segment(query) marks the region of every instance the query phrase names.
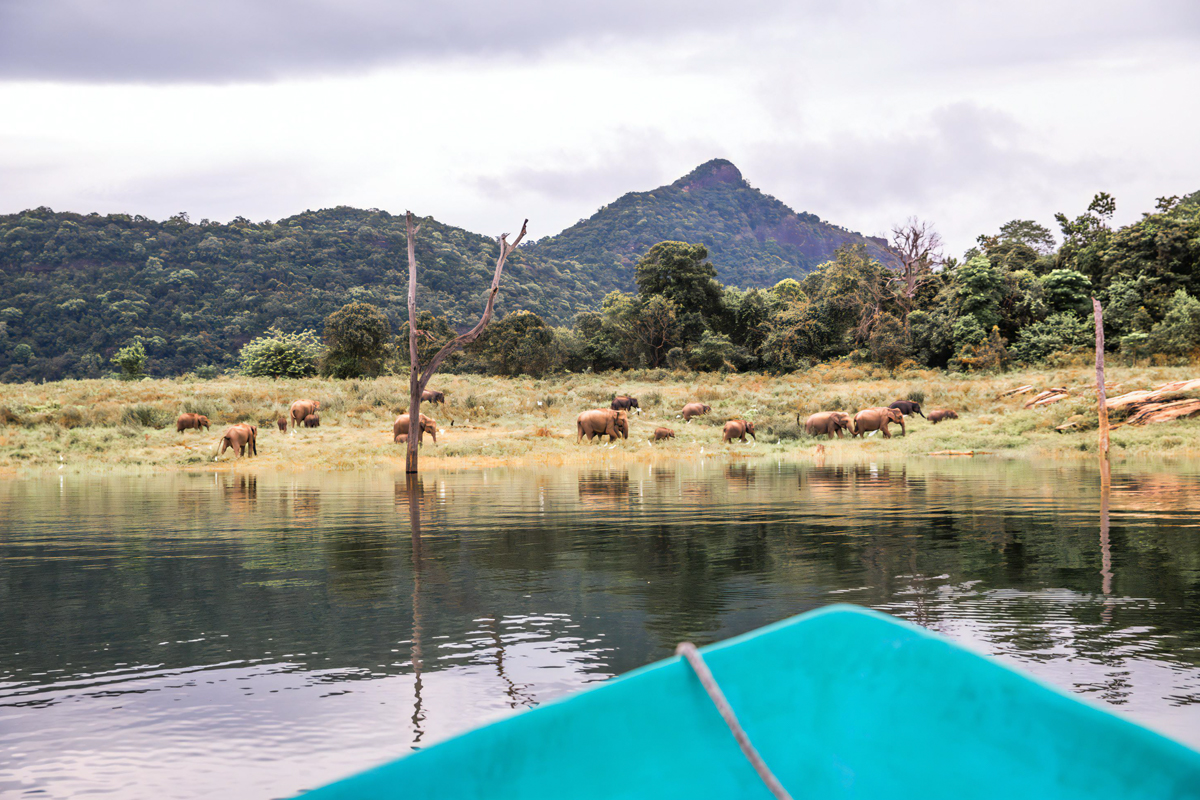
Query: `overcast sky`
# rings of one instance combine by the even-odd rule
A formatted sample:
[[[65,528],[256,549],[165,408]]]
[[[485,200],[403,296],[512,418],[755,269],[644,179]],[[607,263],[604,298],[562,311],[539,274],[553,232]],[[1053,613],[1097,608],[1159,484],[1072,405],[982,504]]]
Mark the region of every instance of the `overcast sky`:
[[[879,234],[910,214],[934,221],[957,253],[1012,218],[1033,218],[1054,229],[1053,212],[1081,213],[1097,190],[1116,194],[1119,222],[1133,221],[1160,196],[1200,190],[1200,1],[1128,2],[758,2],[610,0],[586,5],[561,1],[209,0],[0,0],[0,214],[45,205],[61,210],[140,213],[160,219],[185,210],[195,219],[276,219],[300,211],[342,204],[419,212],[488,235],[513,230],[526,215],[534,238],[554,233],[627,191],[652,189],[715,157],[730,158],[752,184],[792,206],[865,233]]]

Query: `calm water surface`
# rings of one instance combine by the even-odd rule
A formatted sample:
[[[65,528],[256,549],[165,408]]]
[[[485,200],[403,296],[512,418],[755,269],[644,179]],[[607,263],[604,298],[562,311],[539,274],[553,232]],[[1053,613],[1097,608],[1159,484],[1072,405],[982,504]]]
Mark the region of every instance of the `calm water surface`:
[[[314,786],[669,655],[678,640],[715,641],[835,601],[871,606],[937,630],[1200,748],[1200,464],[1114,467],[1105,520],[1099,471],[1090,465],[929,460],[892,464],[813,465],[703,462],[613,468],[496,470],[427,474],[412,484],[388,474],[52,478],[0,481],[0,794],[45,797],[281,797]]]

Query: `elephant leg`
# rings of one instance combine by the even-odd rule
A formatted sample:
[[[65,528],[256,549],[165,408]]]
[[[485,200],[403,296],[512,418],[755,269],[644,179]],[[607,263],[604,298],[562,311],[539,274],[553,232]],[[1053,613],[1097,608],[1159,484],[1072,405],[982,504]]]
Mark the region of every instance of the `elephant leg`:
[[[902,436],[906,436],[906,426],[905,422],[902,417],[900,422],[900,426],[902,431]]]
[[[888,424],[884,422],[880,427],[883,437],[884,438],[888,439],[892,438],[889,431]]]
[[[833,433],[830,434],[829,438],[834,438],[835,433],[838,440],[843,438],[841,427],[835,428]]]

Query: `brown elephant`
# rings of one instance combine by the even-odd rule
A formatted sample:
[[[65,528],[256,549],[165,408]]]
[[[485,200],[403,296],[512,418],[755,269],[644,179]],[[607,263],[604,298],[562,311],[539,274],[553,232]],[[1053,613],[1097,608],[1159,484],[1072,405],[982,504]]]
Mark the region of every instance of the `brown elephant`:
[[[310,415],[317,413],[320,407],[320,401],[308,400],[297,400],[291,404],[289,414],[291,425],[293,430],[303,424],[304,419]]]
[[[214,461],[228,449],[233,449],[236,459],[244,455],[257,455],[256,441],[258,429],[254,425],[247,423],[239,423],[228,428],[219,442],[218,452],[213,457]]]
[[[597,409],[583,412],[577,418],[577,444],[586,435],[590,443],[594,436],[609,436],[610,443],[616,440],[617,436],[627,439],[629,429],[627,412],[623,410],[605,409]]]
[[[637,398],[624,395],[617,395],[612,401],[610,407],[613,410],[624,410],[635,409],[640,414],[640,408]]]
[[[304,427],[311,428],[319,427],[320,423],[320,418],[318,414],[314,413],[306,416],[303,421]]]
[[[828,435],[831,439],[836,435],[838,439],[843,438],[841,430],[848,430],[854,434],[853,420],[847,413],[839,411],[813,413],[805,422],[805,431],[812,436]],[[797,415],[797,423],[799,423],[799,415]]]
[[[401,414],[394,422],[393,431],[394,441],[397,443],[406,442],[409,431],[410,414]],[[437,422],[423,414],[419,414],[419,444],[423,444],[424,435],[428,433],[436,445]]]
[[[445,398],[443,392],[426,389],[422,391],[422,402],[445,404]]]
[[[865,435],[869,431],[880,430],[885,438],[892,438],[888,428],[888,423],[897,423],[901,426],[902,434],[906,435],[904,416],[899,409],[877,407],[862,410],[855,415],[851,431],[853,436]]]
[[[210,422],[206,415],[195,413],[182,413],[177,420],[177,432],[183,432],[188,429],[194,429],[198,430],[202,427],[207,430],[210,428]]]
[[[924,417],[926,416],[921,410],[919,403],[915,401],[905,400],[899,400],[889,404],[889,408],[900,410],[902,414],[911,416],[915,414]]]
[[[709,405],[698,402],[686,404],[683,408],[682,413],[683,418],[687,423],[694,417],[701,416],[710,412],[711,408]]]
[[[932,424],[936,424],[943,420],[954,419],[958,419],[958,416],[956,412],[952,410],[942,409],[932,410],[928,415],[927,418]]]
[[[675,438],[675,432],[671,429],[664,427],[657,427],[654,432],[653,437],[653,441],[657,441]]]
[[[734,439],[739,439],[742,443],[746,442],[745,436],[748,434],[756,440],[755,429],[754,423],[740,419],[737,419],[726,422],[723,430],[723,442],[727,443]]]
[[[280,417],[277,422],[278,427],[281,432],[287,432],[288,422],[287,418]]]

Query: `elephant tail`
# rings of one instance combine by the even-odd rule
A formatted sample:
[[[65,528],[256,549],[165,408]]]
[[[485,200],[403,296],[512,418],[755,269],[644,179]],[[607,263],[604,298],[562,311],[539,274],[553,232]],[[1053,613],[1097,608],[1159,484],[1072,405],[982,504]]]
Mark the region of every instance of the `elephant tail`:
[[[217,458],[219,449],[224,438],[222,437],[214,441],[214,442],[209,450],[208,456],[209,460],[214,460]]]

